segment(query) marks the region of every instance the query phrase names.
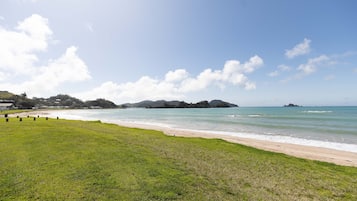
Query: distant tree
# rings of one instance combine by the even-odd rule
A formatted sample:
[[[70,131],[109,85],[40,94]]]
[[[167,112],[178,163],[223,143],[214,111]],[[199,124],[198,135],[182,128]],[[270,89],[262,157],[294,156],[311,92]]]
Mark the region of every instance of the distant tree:
[[[25,100],[21,100],[17,102],[17,107],[20,109],[31,109],[35,106],[35,102],[29,99]]]
[[[117,106],[116,104],[108,100],[102,99],[101,98],[99,99],[88,101],[86,101],[85,104],[87,107],[93,107],[110,108],[116,108]]]

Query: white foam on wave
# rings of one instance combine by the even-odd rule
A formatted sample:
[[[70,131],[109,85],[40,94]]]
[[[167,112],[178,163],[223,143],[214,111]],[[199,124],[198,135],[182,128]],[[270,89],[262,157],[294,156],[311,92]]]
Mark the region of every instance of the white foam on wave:
[[[302,111],[302,113],[306,113],[319,114],[328,113],[332,113],[332,111],[328,111],[318,110],[309,110],[305,111]]]
[[[233,118],[237,118],[241,116],[236,114],[232,114],[230,115],[226,115],[226,117]]]
[[[261,134],[253,133],[233,132],[219,131],[194,130],[188,129],[180,129],[178,130],[183,130],[196,132],[200,132],[208,134],[216,134],[227,135],[242,138],[261,140],[275,142],[292,144],[308,146],[314,147],[318,147],[332,149],[343,151],[352,152],[357,153],[357,145],[355,144],[340,143],[336,142],[324,141],[315,140],[300,138],[288,136],[276,135]]]
[[[263,115],[259,114],[251,114],[247,116],[251,117],[261,117]]]

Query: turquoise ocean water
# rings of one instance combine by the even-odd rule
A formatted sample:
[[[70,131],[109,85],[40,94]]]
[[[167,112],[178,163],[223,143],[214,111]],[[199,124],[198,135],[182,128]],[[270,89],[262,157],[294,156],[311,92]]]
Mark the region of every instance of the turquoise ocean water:
[[[57,111],[52,113],[52,116],[58,116],[62,118],[77,119],[98,120],[117,123],[124,122],[145,124],[180,129],[199,131],[265,140],[329,148],[353,152],[357,152],[357,107],[254,107],[240,107],[238,108],[180,109],[116,109],[94,110],[79,110]]]

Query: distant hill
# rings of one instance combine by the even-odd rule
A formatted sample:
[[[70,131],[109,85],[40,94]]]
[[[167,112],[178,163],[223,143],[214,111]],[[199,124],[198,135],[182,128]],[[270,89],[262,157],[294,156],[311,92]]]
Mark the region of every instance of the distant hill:
[[[12,98],[12,97],[16,95],[7,91],[0,91],[0,99],[4,100]]]
[[[120,105],[117,105],[111,101],[104,99],[98,98],[100,99],[85,101],[85,102],[77,98],[64,94],[60,94],[46,98],[39,98],[35,97],[31,99],[27,97],[26,93],[20,94],[22,95],[17,95],[7,91],[0,91],[0,101],[9,101],[14,103],[15,108],[22,109],[28,109],[37,108],[41,109],[54,108],[79,109],[88,108],[92,109],[109,108],[174,108],[209,108],[232,107],[238,107],[238,105],[230,103],[220,100],[205,101],[201,101],[196,103],[189,103],[182,101],[168,101],[164,100],[152,101],[148,100],[135,103],[128,103]]]
[[[220,100],[213,100],[209,102],[207,101],[202,101],[195,103],[187,103],[183,101],[169,101],[161,100],[155,101],[145,100],[147,101],[143,101],[136,103],[128,103],[120,105],[119,106],[119,107],[126,108],[207,108],[228,107],[238,107],[238,105],[237,105]]]
[[[70,95],[59,94],[59,95],[48,97],[50,98],[33,98],[33,101],[34,99],[36,103],[36,107],[41,108],[70,108],[74,109],[77,108],[81,108],[85,107],[84,102],[76,98],[69,96]]]
[[[15,107],[19,109],[31,109],[35,106],[35,102],[31,99],[27,98],[26,92],[20,95],[18,95],[14,94],[7,91],[0,91],[0,100],[3,101],[11,101],[13,102]]]
[[[103,99],[95,99],[97,100],[86,101],[85,104],[87,107],[92,108],[99,108],[97,107],[104,108],[114,108],[119,107],[116,104],[110,101]]]
[[[209,105],[212,107],[238,107],[238,105],[222,101],[223,100],[213,100],[209,102]]]
[[[92,100],[84,102],[81,100],[74,97],[68,96],[70,95],[61,94],[47,98],[39,98],[35,97],[31,99],[27,97],[26,92],[20,95],[16,95],[7,91],[0,91],[0,100],[7,101],[13,101],[16,108],[22,109],[43,108],[41,109],[52,108],[63,108],[74,109],[91,108],[95,109],[104,108],[117,108],[117,105],[111,101],[103,99]]]
[[[91,100],[84,102],[81,100],[74,97],[72,97],[68,95],[58,94],[60,95],[53,96],[46,99],[47,98],[33,98],[36,102],[36,107],[41,108],[66,108],[75,109],[88,108],[92,109],[111,108],[117,108],[118,106],[114,103],[113,102],[108,100],[102,99]]]

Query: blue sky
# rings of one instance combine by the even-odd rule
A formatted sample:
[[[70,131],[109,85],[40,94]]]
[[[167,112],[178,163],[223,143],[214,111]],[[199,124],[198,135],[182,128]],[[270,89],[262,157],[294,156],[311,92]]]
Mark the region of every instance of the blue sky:
[[[47,97],[61,93],[75,96],[84,99],[107,98],[119,104],[150,99],[182,100],[195,102],[202,100],[221,99],[245,106],[279,106],[291,102],[303,105],[357,105],[357,50],[356,1],[348,1],[316,0],[312,1],[254,0],[215,1],[211,0],[117,0],[87,1],[77,0],[2,0],[0,6],[0,90],[7,90],[16,93],[26,92],[30,97]]]

